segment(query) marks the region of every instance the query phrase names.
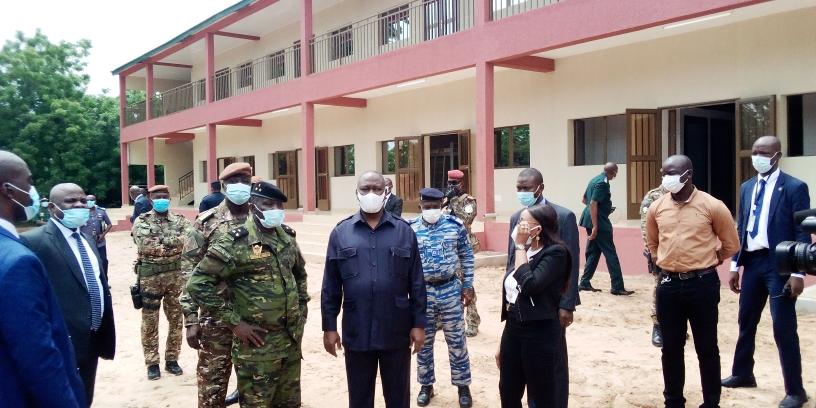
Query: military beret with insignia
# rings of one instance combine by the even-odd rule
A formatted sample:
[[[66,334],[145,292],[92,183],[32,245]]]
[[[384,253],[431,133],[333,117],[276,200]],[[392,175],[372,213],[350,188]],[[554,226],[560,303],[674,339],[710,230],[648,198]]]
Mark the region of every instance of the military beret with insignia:
[[[260,181],[252,186],[251,196],[260,197],[279,200],[282,202],[287,202],[288,199],[284,193],[275,185],[268,181]]]

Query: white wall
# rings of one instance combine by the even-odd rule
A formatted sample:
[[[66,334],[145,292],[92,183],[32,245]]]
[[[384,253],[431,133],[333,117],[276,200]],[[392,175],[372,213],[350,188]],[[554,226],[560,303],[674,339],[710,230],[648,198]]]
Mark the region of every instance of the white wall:
[[[189,142],[166,145],[163,140],[158,139],[154,141],[155,157],[155,164],[164,166],[164,180],[156,180],[157,184],[166,183],[170,189],[170,193],[174,198],[178,198],[179,178],[193,170],[193,143]],[[146,141],[139,141],[141,142],[129,143],[129,163],[136,165],[146,165]]]

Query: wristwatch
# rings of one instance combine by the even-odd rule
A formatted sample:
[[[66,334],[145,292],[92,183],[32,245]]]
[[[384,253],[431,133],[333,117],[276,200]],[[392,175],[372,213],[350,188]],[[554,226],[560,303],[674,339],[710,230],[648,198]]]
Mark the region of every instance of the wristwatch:
[[[520,244],[516,244],[515,247],[516,250],[526,250],[526,247],[524,245]]]

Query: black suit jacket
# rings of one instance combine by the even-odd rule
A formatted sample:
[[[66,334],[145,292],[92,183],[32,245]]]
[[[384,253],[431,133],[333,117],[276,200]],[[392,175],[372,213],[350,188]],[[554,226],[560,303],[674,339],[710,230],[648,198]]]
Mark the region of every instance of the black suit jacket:
[[[569,281],[565,292],[562,296],[559,308],[567,310],[574,311],[580,303],[580,298],[578,292],[578,282],[579,254],[580,250],[577,223],[574,213],[569,210],[554,203],[548,201],[547,203],[556,211],[559,227],[559,235],[566,245],[571,257],[571,265]],[[515,265],[515,247],[512,238],[508,237],[508,259],[506,268],[506,272],[513,270]],[[510,222],[510,234],[518,223],[522,210],[519,210],[512,215]],[[535,204],[540,204],[542,199],[539,197]]]
[[[393,215],[397,217],[401,217],[403,209],[403,199],[393,194],[391,194],[385,204],[384,209],[389,212]]]
[[[132,215],[130,219],[131,223],[134,223],[136,218],[140,215],[147,212],[151,211],[153,208],[152,202],[147,196],[141,195],[135,199],[134,204],[134,210]]]
[[[22,242],[35,253],[44,266],[63,314],[78,360],[82,361],[89,358],[98,357],[105,359],[113,359],[115,352],[115,330],[112,300],[105,273],[99,273],[103,290],[104,308],[101,325],[96,335],[95,341],[90,337],[91,313],[89,297],[81,267],[62,233],[52,221],[44,225],[21,234]],[[95,245],[90,245],[101,266],[102,262]],[[90,243],[94,242],[93,238],[83,234],[84,238]]]

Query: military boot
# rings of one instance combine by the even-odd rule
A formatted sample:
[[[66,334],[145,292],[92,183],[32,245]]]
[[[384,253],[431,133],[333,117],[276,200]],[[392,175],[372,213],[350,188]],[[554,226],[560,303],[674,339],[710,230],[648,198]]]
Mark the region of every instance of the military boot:
[[[183,371],[176,361],[167,361],[165,365],[165,371],[174,375],[178,376],[183,374]]]
[[[421,407],[428,406],[430,402],[434,395],[433,385],[422,385],[417,398],[417,405]]]
[[[653,325],[652,338],[652,343],[655,347],[662,348],[663,344],[662,332],[660,327],[657,323]]]
[[[160,378],[161,377],[161,373],[158,364],[154,364],[147,367],[147,376],[148,380],[156,380]]]
[[[225,402],[225,406],[228,406],[233,405],[239,402],[239,393],[237,389],[231,393],[226,397]]]
[[[458,393],[459,397],[458,399],[460,408],[472,408],[472,397],[470,391],[469,386],[458,386]]]

